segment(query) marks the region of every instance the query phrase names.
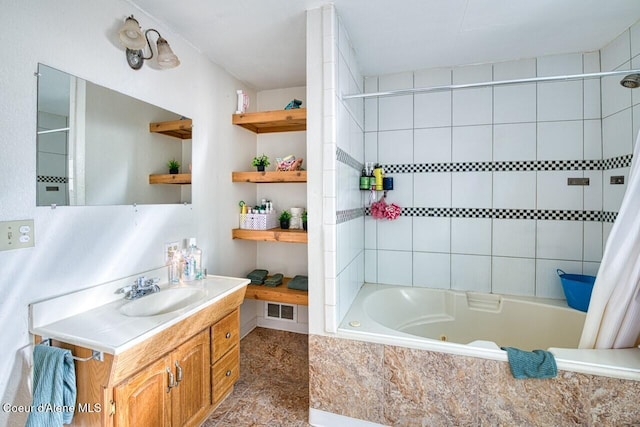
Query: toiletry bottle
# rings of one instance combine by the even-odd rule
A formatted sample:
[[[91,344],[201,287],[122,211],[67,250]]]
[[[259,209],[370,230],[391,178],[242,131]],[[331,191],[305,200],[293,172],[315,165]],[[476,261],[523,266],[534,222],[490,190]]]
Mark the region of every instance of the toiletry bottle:
[[[369,178],[367,175],[365,167],[363,167],[360,178],[359,186],[360,190],[368,190],[369,188]]]
[[[193,273],[194,279],[200,279],[204,278],[203,276],[202,259],[202,250],[196,246],[196,238],[190,238],[189,241],[188,256],[192,258],[193,262]]]
[[[184,268],[183,264],[183,259],[181,251],[171,251],[170,256],[168,263],[168,274],[169,284],[174,285],[180,283],[182,275]]]

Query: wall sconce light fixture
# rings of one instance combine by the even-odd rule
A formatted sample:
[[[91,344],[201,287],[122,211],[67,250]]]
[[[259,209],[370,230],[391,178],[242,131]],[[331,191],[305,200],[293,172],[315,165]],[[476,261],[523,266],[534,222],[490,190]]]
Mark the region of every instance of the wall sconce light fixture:
[[[156,29],[148,29],[143,33],[138,21],[132,15],[127,18],[118,32],[120,41],[126,48],[126,56],[128,64],[132,69],[137,70],[141,68],[145,60],[153,59],[154,51],[151,45],[148,34],[150,32],[155,32],[158,37],[156,44],[158,66],[163,69],[167,69],[177,67],[180,63],[178,57],[174,54],[166,40],[160,34]],[[144,56],[144,51],[145,45],[149,47],[150,53],[148,57]]]

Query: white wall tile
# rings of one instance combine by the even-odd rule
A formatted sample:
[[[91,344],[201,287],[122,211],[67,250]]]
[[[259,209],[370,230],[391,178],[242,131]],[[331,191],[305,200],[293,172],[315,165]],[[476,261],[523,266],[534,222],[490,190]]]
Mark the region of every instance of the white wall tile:
[[[456,172],[452,173],[451,196],[451,202],[453,207],[472,208],[490,208],[492,203],[492,172]]]
[[[537,231],[536,254],[537,258],[570,260],[582,261],[583,239],[583,223],[579,221],[565,221],[539,220],[537,223]]]
[[[413,250],[424,252],[445,252],[447,253],[451,251],[451,218],[443,217],[413,217]]]
[[[379,162],[378,155],[378,132],[365,132],[364,137],[364,162],[370,162],[377,163]]]
[[[568,54],[550,55],[537,58],[537,77],[550,76],[569,75],[582,73],[583,67],[582,53],[572,53]]]
[[[452,180],[451,173],[413,173],[414,185],[414,192],[413,203],[415,207],[451,207],[452,199],[451,188],[452,190]],[[395,179],[394,186],[395,188]]]
[[[393,182],[394,190],[387,192],[387,203],[394,203],[401,207],[408,207],[414,205],[414,189],[413,174],[409,173],[402,173],[398,174],[387,174],[384,176],[393,178]],[[383,195],[378,191],[376,197],[380,198]]]
[[[535,160],[537,155],[536,150],[537,129],[535,123],[520,123],[516,124],[503,124],[494,126],[494,135],[493,160],[498,161],[531,160]]]
[[[400,217],[393,221],[385,220],[378,220],[377,228],[378,232],[377,245],[379,249],[386,250],[393,250],[412,251],[412,217]]]
[[[603,211],[618,212],[620,208],[624,195],[628,181],[629,168],[621,168],[619,169],[612,169],[603,171],[603,180],[604,186],[603,193]],[[613,185],[609,184],[611,176],[624,176],[625,185]]]
[[[477,89],[462,89],[453,92],[453,126],[459,126],[472,125],[491,124],[493,119],[492,109],[493,99],[493,92],[491,88],[481,88]]]
[[[584,153],[584,159],[602,159],[602,120],[583,120],[584,148],[583,146]]]
[[[491,161],[492,157],[492,151],[493,127],[490,125],[483,125],[479,126],[468,126],[454,127],[452,134],[452,162],[472,162]]]
[[[378,131],[378,98],[369,98],[364,100],[364,125],[365,131]]]
[[[583,262],[583,274],[587,275],[596,276],[597,278],[598,271],[600,266],[600,262]]]
[[[583,73],[596,73],[601,71],[600,58],[600,51],[594,51],[590,52],[583,53]],[[595,81],[598,82],[597,78]]]
[[[452,80],[453,84],[463,84],[483,82],[491,81],[493,78],[493,68],[492,64],[480,64],[476,65],[468,65],[456,67],[453,68]]]
[[[594,210],[598,211],[602,210],[603,202],[603,171],[593,170],[587,170],[583,172],[584,178],[589,178],[589,185],[583,187],[584,201],[584,210]]]
[[[494,219],[492,231],[493,233],[492,252],[494,256],[500,256],[523,257],[531,258],[535,257],[536,233],[536,220]]]
[[[451,109],[452,103],[452,95],[451,91],[443,91],[445,92],[421,93],[415,94],[414,100],[415,104],[414,117],[414,123],[416,128],[421,128],[447,126],[451,126],[452,120],[452,113]]]
[[[491,292],[491,256],[465,255],[451,254],[451,289],[482,292]]]
[[[520,85],[497,87],[494,88],[494,115],[493,119],[494,123],[507,123],[530,122],[536,120],[536,84],[520,84]]]
[[[603,146],[603,158],[610,158],[625,155],[632,153],[633,140],[632,129],[632,109],[627,109],[607,117],[603,118],[602,122]]]
[[[601,50],[601,63],[603,71],[611,71],[616,69],[621,65],[630,59],[631,55],[630,35],[630,31],[625,31],[617,37],[602,49]]]
[[[550,260],[538,259],[536,262],[536,296],[546,298],[565,299],[564,293],[562,289],[561,281],[557,273],[557,269],[560,269],[567,273],[576,274],[582,274],[582,263],[577,261],[555,260]]]
[[[566,120],[577,120],[583,118],[583,86],[581,81],[538,83],[537,88],[537,121],[543,121]]]
[[[568,178],[573,177],[580,178],[584,176],[582,171],[537,171],[537,209],[552,209],[583,210],[583,191],[582,186],[571,186],[567,185]]]
[[[364,247],[367,249],[377,249],[377,228],[378,220],[370,216],[366,216],[364,219]]]
[[[381,98],[379,100],[379,116],[378,121],[380,130],[411,129],[413,126],[413,95],[406,96],[400,96]]]
[[[408,164],[413,162],[413,130],[404,130],[380,132],[378,134],[378,159],[381,164]]]
[[[370,283],[378,283],[377,272],[377,250],[365,250],[365,259],[364,278],[365,282]]]
[[[413,286],[418,287],[424,287],[444,289],[449,289],[451,284],[450,270],[451,260],[451,255],[448,253],[439,253],[413,252]]]
[[[536,172],[528,171],[530,172],[493,172],[493,202],[492,207],[499,209],[535,209],[536,203]]]
[[[577,121],[563,121],[538,123],[537,156],[538,160],[577,160],[583,158],[583,121],[575,120]]]
[[[603,235],[602,222],[588,221],[584,223],[584,247],[583,260],[588,261],[599,262],[602,258],[603,253],[602,249],[603,243]]]
[[[451,252],[459,254],[491,255],[492,225],[492,220],[488,218],[451,218]]]
[[[621,76],[601,77],[602,118],[605,118],[615,113],[628,108],[632,105],[632,90],[631,90],[620,85]],[[625,69],[629,69],[630,65],[627,63],[621,68]]]
[[[408,251],[391,251],[379,250],[377,260],[378,282],[384,284],[410,286],[412,285],[412,263],[413,253]]]
[[[639,21],[629,28],[630,34],[631,56],[634,57],[640,54],[640,21]]]
[[[379,76],[379,81],[378,86],[380,91],[384,91],[404,89],[413,88],[413,72],[401,72],[403,73],[398,73]]]
[[[431,69],[419,70],[414,72],[414,88],[421,88],[450,85],[452,82],[452,68],[437,68],[435,69]]]
[[[414,129],[414,163],[418,164],[425,163],[446,163],[451,162],[452,154],[452,127],[439,127],[441,128],[421,129]]]
[[[635,149],[637,141],[640,136],[640,105],[635,105],[632,110],[632,120],[633,124],[632,137],[632,153]]]
[[[492,284],[491,289],[492,293],[514,295],[535,296],[535,259],[525,258],[492,257]]]
[[[536,58],[529,58],[520,60],[500,62],[493,64],[493,80],[495,81],[519,79],[535,77],[536,75]]]
[[[331,278],[325,278],[325,305],[336,305],[338,300],[337,296],[338,290],[338,286],[337,284],[339,279]]]

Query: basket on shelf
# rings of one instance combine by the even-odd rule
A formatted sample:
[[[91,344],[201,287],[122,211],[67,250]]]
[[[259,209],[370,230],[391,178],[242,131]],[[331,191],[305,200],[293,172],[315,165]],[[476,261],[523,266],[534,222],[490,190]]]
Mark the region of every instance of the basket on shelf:
[[[557,269],[557,273],[560,277],[563,289],[568,305],[573,308],[585,312],[588,310],[590,300],[593,287],[596,277],[587,275],[575,274],[566,274],[562,269]]]

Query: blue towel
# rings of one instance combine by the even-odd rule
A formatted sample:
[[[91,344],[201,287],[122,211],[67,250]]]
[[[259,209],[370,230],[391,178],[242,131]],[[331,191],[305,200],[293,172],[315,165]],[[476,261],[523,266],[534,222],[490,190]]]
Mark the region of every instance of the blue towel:
[[[33,396],[32,409],[27,420],[26,427],[59,427],[63,424],[70,424],[73,417],[73,412],[76,401],[76,380],[74,363],[70,350],[44,345],[35,345],[33,355],[34,359],[33,376]]]
[[[531,378],[554,378],[557,374],[557,367],[553,354],[544,350],[534,350],[530,352],[511,347],[500,347],[507,352],[511,372],[514,378],[520,379]]]

